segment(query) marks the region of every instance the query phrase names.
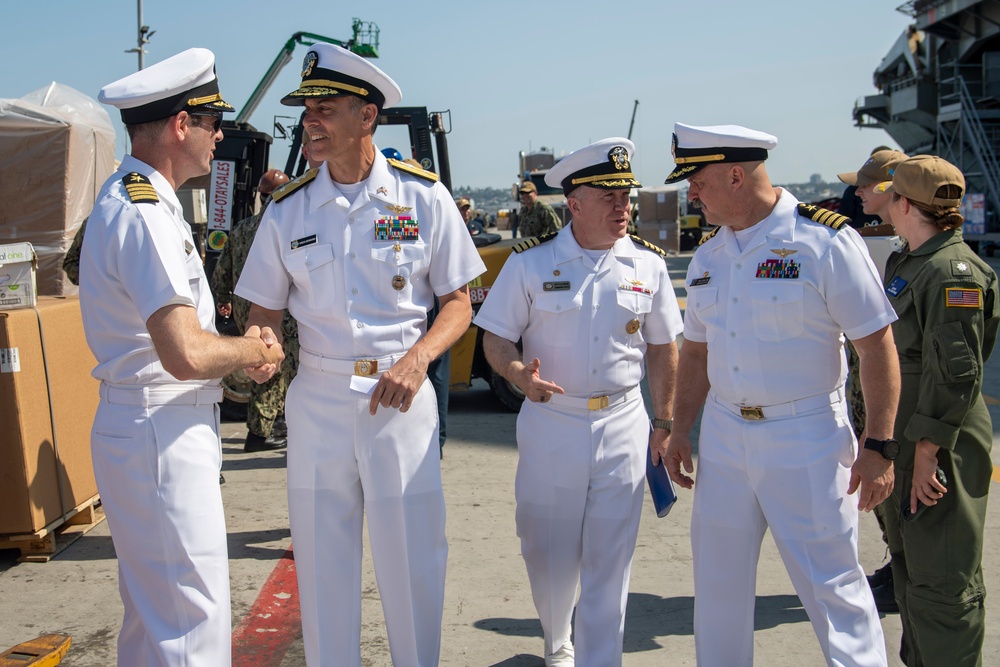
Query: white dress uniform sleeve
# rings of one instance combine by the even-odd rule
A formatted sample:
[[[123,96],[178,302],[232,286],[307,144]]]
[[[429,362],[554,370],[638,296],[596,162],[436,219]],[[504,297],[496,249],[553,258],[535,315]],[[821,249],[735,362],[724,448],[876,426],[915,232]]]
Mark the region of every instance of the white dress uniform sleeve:
[[[684,329],[684,325],[674,290],[669,277],[669,273],[665,265],[660,273],[651,312],[646,315],[643,325],[643,337],[646,343],[654,345],[668,344],[674,342]]]
[[[175,260],[183,256],[184,239],[178,234],[175,222],[159,208],[146,205],[134,205],[122,211],[119,225],[115,228],[115,240],[119,248],[113,253],[117,263],[118,278],[144,321],[161,308],[176,304],[197,307],[190,284],[198,277],[198,266],[188,266],[188,262],[200,262],[200,255],[191,248],[183,263]]]
[[[852,229],[844,229],[835,235],[824,258],[822,277],[827,306],[831,317],[842,329],[847,337],[853,340],[867,336],[891,324],[897,317],[885,293],[877,272],[860,236]]]
[[[282,241],[276,222],[276,212],[282,203],[272,203],[265,212],[247,258],[244,269],[234,290],[234,294],[262,307],[272,310],[282,310],[287,307],[291,278],[284,263],[281,245]]]
[[[431,237],[432,249],[432,258],[429,269],[429,280],[432,289],[437,296],[448,294],[462,287],[478,276],[485,272],[486,268],[476,249],[471,237],[459,212],[446,188],[439,183],[434,186],[433,214],[434,223]]]
[[[500,337],[515,343],[519,340],[527,325],[530,311],[530,302],[526,284],[525,260],[515,252],[506,261],[474,320],[474,324]]]
[[[703,343],[707,342],[707,329],[705,325],[699,318],[697,313],[699,300],[704,301],[715,294],[717,289],[713,286],[709,286],[692,288],[691,285],[696,276],[701,276],[703,272],[696,259],[692,259],[685,278],[685,284],[687,288],[687,304],[683,317],[683,333],[685,340]]]

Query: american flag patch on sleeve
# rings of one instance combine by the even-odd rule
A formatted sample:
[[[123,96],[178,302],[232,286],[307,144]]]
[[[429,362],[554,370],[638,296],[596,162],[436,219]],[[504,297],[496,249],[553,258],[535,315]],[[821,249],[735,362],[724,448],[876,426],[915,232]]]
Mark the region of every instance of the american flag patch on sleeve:
[[[982,291],[978,288],[945,288],[946,296],[946,307],[956,307],[973,308],[982,309]]]

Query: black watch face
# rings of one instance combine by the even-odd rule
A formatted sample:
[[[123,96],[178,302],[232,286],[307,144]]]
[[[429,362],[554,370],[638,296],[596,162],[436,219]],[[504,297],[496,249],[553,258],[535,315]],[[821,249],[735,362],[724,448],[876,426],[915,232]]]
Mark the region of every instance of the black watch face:
[[[884,442],[883,452],[883,456],[890,460],[896,459],[900,450],[900,446],[898,442],[894,440],[888,440]]]

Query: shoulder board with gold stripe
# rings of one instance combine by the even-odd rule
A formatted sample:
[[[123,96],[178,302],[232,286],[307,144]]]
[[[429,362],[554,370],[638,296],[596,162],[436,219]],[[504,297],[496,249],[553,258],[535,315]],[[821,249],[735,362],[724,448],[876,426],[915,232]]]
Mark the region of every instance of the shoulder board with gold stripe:
[[[153,186],[148,178],[136,172],[131,172],[125,176],[122,180],[124,187],[129,198],[132,203],[158,203],[159,199]]]
[[[515,253],[520,253],[524,251],[537,246],[543,243],[550,241],[556,237],[559,233],[550,233],[535,237],[531,237],[516,245],[512,249]]]
[[[272,192],[271,199],[275,203],[286,197],[310,182],[315,178],[318,173],[318,169],[310,169],[294,180],[283,185]]]
[[[797,208],[798,214],[811,220],[830,227],[838,231],[842,228],[850,223],[850,218],[832,211],[809,204],[800,203]]]
[[[662,256],[666,256],[666,251],[634,234],[630,234],[629,237],[634,241],[636,245],[644,247]]]
[[[391,166],[429,181],[436,182],[439,180],[439,176],[435,173],[418,168],[399,160],[392,158],[387,159],[387,161]]]
[[[722,227],[717,227],[709,233],[701,238],[699,242],[699,246],[705,243],[710,239],[714,237],[719,231]]]

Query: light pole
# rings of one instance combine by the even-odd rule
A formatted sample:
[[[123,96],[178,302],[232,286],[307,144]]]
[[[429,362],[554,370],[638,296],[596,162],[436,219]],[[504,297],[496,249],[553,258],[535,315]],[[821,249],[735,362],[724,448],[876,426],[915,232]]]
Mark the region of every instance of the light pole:
[[[149,38],[156,32],[150,30],[149,26],[143,25],[143,5],[142,0],[137,0],[137,12],[138,19],[137,24],[138,30],[137,47],[124,51],[127,53],[138,53],[138,70],[144,69],[144,55],[146,52],[142,47],[149,42]]]

